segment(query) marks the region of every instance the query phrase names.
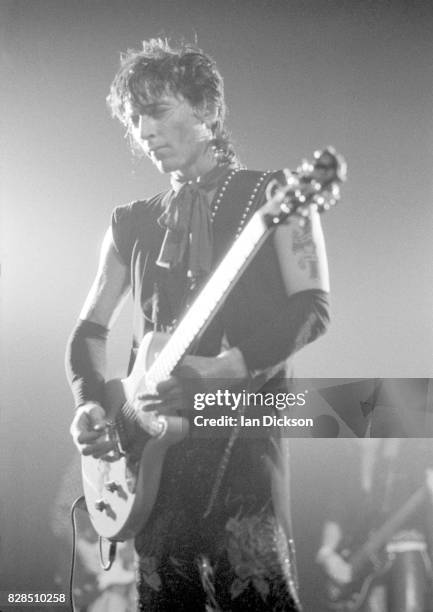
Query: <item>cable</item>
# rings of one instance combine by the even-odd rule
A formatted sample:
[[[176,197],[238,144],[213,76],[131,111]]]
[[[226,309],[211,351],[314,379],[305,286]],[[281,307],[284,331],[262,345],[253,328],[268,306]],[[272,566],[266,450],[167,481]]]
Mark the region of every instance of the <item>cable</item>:
[[[73,502],[71,509],[72,533],[72,546],[71,567],[69,585],[69,597],[71,612],[75,611],[73,599],[73,588],[76,557],[76,537],[77,529],[75,513],[76,508],[80,506],[83,510],[87,511],[87,505],[86,507],[85,497],[82,495]],[[99,540],[99,546],[100,562],[101,568],[105,571],[109,571],[111,568],[115,559],[117,543],[116,541],[111,541],[110,544],[108,559],[107,563],[103,562],[102,541],[103,539],[100,535]]]
[[[82,495],[73,502],[71,509],[72,533],[72,549],[71,566],[69,586],[69,597],[71,612],[74,612],[73,593],[73,586],[75,566],[76,550],[76,533],[77,529],[75,515],[75,511],[80,503],[84,502],[84,507],[82,508],[87,510],[87,506],[85,504],[85,497]]]

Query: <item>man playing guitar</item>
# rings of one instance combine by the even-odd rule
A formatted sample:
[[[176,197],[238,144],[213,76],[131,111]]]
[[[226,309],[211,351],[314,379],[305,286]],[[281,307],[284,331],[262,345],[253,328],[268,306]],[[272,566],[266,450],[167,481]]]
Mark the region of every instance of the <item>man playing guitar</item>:
[[[77,408],[70,432],[81,455],[104,458],[117,447],[114,440],[106,435],[108,418],[104,409],[105,351],[107,334],[131,289],[134,301],[134,338],[130,369],[144,333],[150,329],[171,331],[227,247],[254,210],[263,204],[266,186],[275,174],[246,171],[239,162],[224,126],[225,108],[222,78],[212,58],[193,46],[171,47],[165,40],[153,39],[143,43],[143,49],[123,54],[120,68],[112,84],[108,103],[114,115],[122,122],[135,149],[146,155],[159,171],[170,175],[172,189],[151,199],[116,208],[103,243],[97,273],[67,347],[67,370]],[[194,439],[190,435],[167,450],[155,505],[144,529],[135,537],[139,560],[139,610],[296,610],[293,559],[281,514],[288,513],[287,498],[278,518],[272,503],[270,466],[287,468],[284,443],[268,431],[257,439],[243,439],[235,433],[228,439]],[[271,390],[286,389],[285,362],[291,355],[324,332],[328,322],[328,272],[323,237],[317,213],[311,212],[300,225],[296,219],[279,226],[258,254],[194,349],[157,388],[140,393],[135,405],[145,421],[146,414],[191,416],[191,391],[199,380],[201,392],[215,392],[221,380],[243,387],[259,379]]]
[[[342,612],[424,612],[431,609],[428,605],[429,577],[431,573],[431,553],[433,542],[433,472],[430,468],[433,458],[430,440],[383,438],[345,440],[347,457],[339,457],[345,468],[345,474],[333,492],[322,532],[322,541],[316,557],[328,578],[327,589],[329,609]]]

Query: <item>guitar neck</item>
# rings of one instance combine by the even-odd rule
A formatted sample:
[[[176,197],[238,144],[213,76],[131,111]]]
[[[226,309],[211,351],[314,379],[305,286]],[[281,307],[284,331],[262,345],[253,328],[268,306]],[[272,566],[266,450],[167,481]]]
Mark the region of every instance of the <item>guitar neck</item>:
[[[170,375],[195,341],[204,331],[216,314],[238,279],[255,255],[266,238],[273,228],[268,226],[265,220],[265,216],[260,210],[255,213],[233,245],[229,250],[182,319],[170,339],[148,371],[146,377],[147,383],[153,386]]]
[[[181,321],[173,334],[147,372],[146,381],[148,388],[154,388],[158,383],[171,375],[174,369],[213,319],[239,277],[253,258],[268,235],[291,215],[298,214],[302,217],[308,216],[311,205],[317,211],[321,212],[336,204],[339,197],[339,184],[346,179],[346,163],[331,147],[314,153],[315,163],[311,164],[305,161],[295,174],[283,170],[285,180],[283,184],[273,178],[266,188],[267,201],[253,216],[227,253]]]
[[[426,495],[426,490],[424,486],[418,489],[405,503],[399,510],[395,513],[376,531],[372,535],[363,547],[352,556],[349,561],[352,567],[352,570],[355,576],[362,571],[364,567],[369,561],[381,548],[387,544],[394,534],[423,502]]]

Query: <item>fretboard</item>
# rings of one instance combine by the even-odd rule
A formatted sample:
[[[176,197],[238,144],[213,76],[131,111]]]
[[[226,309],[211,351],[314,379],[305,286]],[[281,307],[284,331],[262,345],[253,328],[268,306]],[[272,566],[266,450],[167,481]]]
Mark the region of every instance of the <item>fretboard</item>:
[[[169,376],[196,340],[203,332],[216,314],[241,274],[252,259],[271,230],[265,222],[262,211],[257,211],[253,216],[233,245],[226,254],[180,322],[171,337],[149,369],[146,376],[146,384],[151,388]]]

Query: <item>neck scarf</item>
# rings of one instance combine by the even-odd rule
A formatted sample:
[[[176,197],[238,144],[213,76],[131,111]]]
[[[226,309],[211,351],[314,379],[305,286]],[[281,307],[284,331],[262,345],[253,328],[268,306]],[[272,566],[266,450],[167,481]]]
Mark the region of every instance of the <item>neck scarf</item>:
[[[212,265],[213,243],[209,194],[217,188],[221,180],[230,171],[230,166],[226,164],[222,166],[217,166],[196,180],[182,181],[172,178],[172,185],[175,196],[171,197],[167,207],[158,220],[159,226],[167,228],[156,264],[167,269],[172,269],[184,261],[185,255],[188,251],[188,278],[198,278],[209,273]]]

